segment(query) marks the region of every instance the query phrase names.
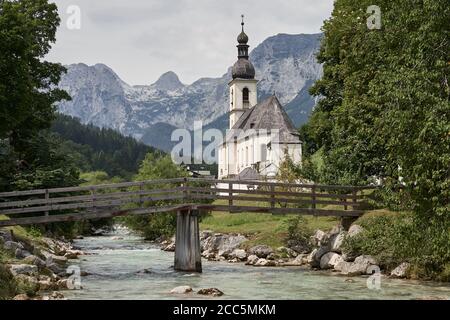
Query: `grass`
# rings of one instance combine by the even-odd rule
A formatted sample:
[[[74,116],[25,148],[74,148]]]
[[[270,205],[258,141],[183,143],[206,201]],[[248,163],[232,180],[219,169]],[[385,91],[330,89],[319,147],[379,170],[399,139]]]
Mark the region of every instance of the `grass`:
[[[252,213],[248,212],[236,213],[213,212],[210,216],[203,218],[200,226],[201,230],[209,230],[221,233],[238,233],[246,235],[249,239],[244,245],[244,247],[250,247],[256,245],[266,245],[275,248],[286,245],[285,240],[287,233],[287,221],[295,215],[275,215],[264,213]],[[332,217],[321,217],[305,216],[309,227],[312,230],[320,229],[325,230],[330,229],[338,223],[338,218]],[[236,205],[255,206],[258,202],[246,201],[236,201]],[[219,205],[227,204],[227,200],[218,200],[213,203]]]

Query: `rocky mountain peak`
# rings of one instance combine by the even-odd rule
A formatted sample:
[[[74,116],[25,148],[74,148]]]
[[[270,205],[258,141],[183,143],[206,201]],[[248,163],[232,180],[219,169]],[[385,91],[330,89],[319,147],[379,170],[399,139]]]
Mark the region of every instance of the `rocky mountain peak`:
[[[179,79],[176,73],[169,71],[160,76],[160,77],[153,85],[155,88],[164,91],[174,91],[180,88],[184,87],[184,86]]]

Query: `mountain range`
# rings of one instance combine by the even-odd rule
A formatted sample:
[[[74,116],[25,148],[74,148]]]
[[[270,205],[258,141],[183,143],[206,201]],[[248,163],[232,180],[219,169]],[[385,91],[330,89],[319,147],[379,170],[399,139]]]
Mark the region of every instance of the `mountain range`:
[[[164,74],[153,84],[133,86],[126,83],[110,68],[102,63],[91,66],[80,63],[66,66],[68,71],[62,78],[59,86],[71,95],[72,100],[59,103],[58,108],[61,113],[79,118],[82,123],[90,123],[96,126],[115,129],[125,135],[135,137],[147,144],[168,151],[173,144],[170,140],[171,132],[177,128],[192,129],[195,120],[202,120],[205,125],[223,130],[228,127],[228,83],[231,79],[231,66],[225,74],[217,78],[202,78],[189,85],[183,84],[175,73],[171,71]],[[249,54],[256,71],[256,78],[260,80],[258,87],[258,96],[259,100],[275,93],[297,127],[306,122],[315,104],[314,98],[309,95],[308,91],[312,84],[322,76],[322,66],[316,62],[316,54],[319,49],[322,34],[301,34],[295,35],[279,34],[265,40]]]

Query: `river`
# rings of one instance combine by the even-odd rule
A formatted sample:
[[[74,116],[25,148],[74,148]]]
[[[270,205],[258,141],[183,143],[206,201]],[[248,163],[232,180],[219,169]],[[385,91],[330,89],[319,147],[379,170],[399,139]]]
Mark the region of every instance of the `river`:
[[[371,290],[366,286],[367,279],[362,277],[347,278],[326,272],[304,270],[298,267],[254,267],[246,266],[241,263],[215,262],[203,261],[203,273],[199,274],[173,271],[174,253],[161,251],[157,246],[129,233],[122,229],[112,234],[99,237],[87,237],[77,241],[73,244],[89,254],[74,261],[87,276],[83,276],[81,282],[82,290],[65,291],[64,295],[69,299],[204,299],[205,297],[193,293],[185,295],[170,295],[170,290],[177,286],[186,285],[191,286],[195,291],[204,288],[217,287],[226,294],[219,299],[414,299],[430,297],[450,298],[450,285],[444,284],[388,279],[382,276],[379,290]]]

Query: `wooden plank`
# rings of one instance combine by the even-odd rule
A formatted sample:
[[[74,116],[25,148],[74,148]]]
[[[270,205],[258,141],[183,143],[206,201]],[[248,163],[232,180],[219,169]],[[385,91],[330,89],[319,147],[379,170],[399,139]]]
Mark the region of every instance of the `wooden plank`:
[[[128,198],[126,199],[109,200],[107,201],[85,202],[68,204],[58,205],[43,206],[37,207],[24,208],[5,210],[1,210],[0,214],[9,215],[14,214],[29,213],[51,211],[62,210],[91,208],[95,207],[116,206],[132,203],[139,203],[139,198]],[[141,200],[145,201],[151,201],[174,200],[179,200],[183,199],[183,195],[172,195],[156,197],[146,197]]]
[[[339,201],[325,200],[301,199],[287,198],[257,197],[239,196],[235,195],[231,196],[223,195],[205,195],[191,194],[191,199],[203,200],[207,199],[214,200],[230,200],[251,201],[255,201],[272,204],[272,202],[275,203],[274,201],[290,203],[297,204],[312,204],[337,205],[348,205],[353,206],[353,203]]]
[[[375,189],[379,187],[375,186],[351,186],[345,185],[341,186],[337,185],[330,185],[308,184],[282,183],[267,182],[259,181],[253,181],[231,180],[219,180],[215,179],[193,178],[188,178],[190,181],[205,182],[212,184],[227,183],[242,185],[254,185],[269,186],[271,185],[283,187],[294,187],[310,189],[314,186],[318,189],[337,190],[352,190],[356,187],[358,190],[367,189]]]
[[[8,220],[0,220],[0,227],[20,225],[43,224],[57,222],[62,222],[86,220],[112,217],[128,215],[138,215],[158,213],[169,212],[186,208],[186,205],[176,205],[172,206],[156,207],[143,208],[128,210],[116,210],[100,211],[95,213],[89,212],[66,214],[20,218]]]
[[[271,195],[272,193],[271,191],[261,190],[247,190],[233,189],[233,193],[241,194],[262,195]],[[332,194],[316,193],[315,196],[319,198],[342,198],[353,199],[355,196],[352,194]],[[311,197],[312,193],[308,192],[295,192],[275,191],[275,195],[293,196],[300,197]],[[214,192],[229,193],[229,189],[221,188],[201,188],[192,187],[188,188],[192,191],[201,192]],[[355,199],[361,199],[366,198],[361,195],[357,195]]]
[[[39,189],[37,190],[18,191],[8,192],[4,192],[0,193],[0,197],[6,198],[9,197],[17,197],[29,195],[41,195],[45,194],[46,189]]]
[[[53,204],[69,202],[83,201],[87,201],[92,199],[92,195],[84,195],[80,196],[72,196],[46,199],[35,199],[19,201],[14,201],[10,202],[0,203],[0,208],[17,207],[22,207],[40,204]],[[125,198],[125,197],[161,194],[177,192],[185,190],[181,187],[177,187],[172,189],[150,190],[137,191],[123,192],[117,192],[105,194],[97,194],[95,199],[108,199]]]
[[[205,210],[218,211],[230,212],[234,213],[245,212],[268,213],[279,214],[292,214],[315,215],[319,216],[354,217],[358,217],[364,214],[364,211],[354,210],[350,210],[346,211],[338,210],[312,209],[308,208],[274,208],[264,207],[242,206],[213,205],[201,204],[191,204],[192,208]]]

